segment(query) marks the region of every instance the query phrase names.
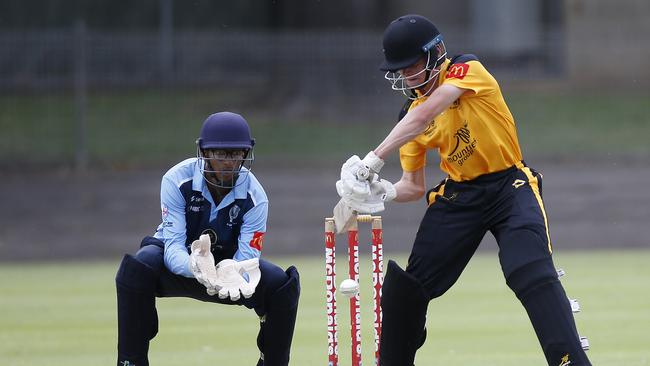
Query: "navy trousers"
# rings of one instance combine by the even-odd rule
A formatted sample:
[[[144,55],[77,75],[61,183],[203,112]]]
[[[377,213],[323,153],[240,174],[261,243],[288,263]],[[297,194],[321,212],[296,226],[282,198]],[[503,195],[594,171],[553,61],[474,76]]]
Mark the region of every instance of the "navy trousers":
[[[228,298],[220,299],[217,295],[211,296],[207,294],[206,288],[195,279],[173,274],[164,266],[163,253],[164,243],[152,237],[145,237],[142,242],[140,250],[136,253],[135,258],[153,269],[159,276],[156,288],[156,297],[187,297],[207,302],[235,305],[242,305],[255,310],[259,316],[265,315],[265,297],[273,293],[288,281],[288,276],[283,269],[265,260],[260,258],[259,263],[261,274],[261,279],[252,297],[246,299],[242,297],[237,301],[232,301]]]

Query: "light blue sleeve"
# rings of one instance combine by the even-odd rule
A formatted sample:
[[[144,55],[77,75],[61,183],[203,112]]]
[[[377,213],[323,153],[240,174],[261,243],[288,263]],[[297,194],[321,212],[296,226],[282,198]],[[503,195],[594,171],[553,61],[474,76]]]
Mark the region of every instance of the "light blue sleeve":
[[[268,200],[260,203],[251,209],[244,215],[239,237],[238,242],[238,249],[233,258],[234,260],[239,261],[255,258],[259,258],[261,255],[261,251],[266,230],[266,225],[268,214]]]
[[[186,234],[185,201],[177,185],[169,178],[165,176],[162,180],[161,187],[162,228],[162,239],[165,245],[164,256],[164,261],[165,265],[172,273],[186,277],[192,278],[194,277],[189,268],[189,255],[185,246]]]

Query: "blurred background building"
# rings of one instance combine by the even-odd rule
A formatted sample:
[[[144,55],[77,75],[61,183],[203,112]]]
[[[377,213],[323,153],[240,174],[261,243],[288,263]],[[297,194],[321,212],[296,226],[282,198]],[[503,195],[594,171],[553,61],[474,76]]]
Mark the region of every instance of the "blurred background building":
[[[259,143],[260,168],[294,176],[313,166],[300,161],[317,162],[321,168],[307,174],[325,183],[296,197],[294,187],[286,187],[287,177],[268,178],[273,201],[293,212],[304,221],[270,222],[286,234],[287,247],[293,250],[307,242],[320,242],[320,219],[336,199],[332,186],[343,157],[367,152],[391,127],[404,98],[391,91],[380,70],[382,31],[390,20],[407,13],[420,13],[430,18],[444,34],[449,54],[475,53],[505,88],[521,126],[526,156],[543,156],[545,161],[599,159],[647,164],[648,94],[650,87],[650,3],[646,0],[468,0],[448,1],[386,0],[308,1],[286,0],[192,1],[170,0],[76,0],[3,0],[0,4],[0,166],[5,172],[2,203],[12,208],[0,216],[0,254],[7,252],[27,232],[48,229],[60,248],[89,230],[98,245],[132,248],[136,240],[157,225],[157,185],[164,168],[193,153],[193,142],[200,122],[210,112],[225,108],[243,113],[253,124]],[[621,119],[615,121],[597,109],[610,94],[623,95],[611,114]],[[103,220],[128,221],[117,229],[124,236],[107,238],[101,234]],[[593,221],[593,226],[628,220],[612,213]],[[310,209],[312,216],[301,214],[306,196],[323,203]],[[313,237],[290,231],[296,224],[307,225]],[[420,214],[414,214],[405,225],[410,234]],[[644,221],[648,213],[639,209],[628,214]],[[144,168],[149,172],[147,176],[124,177]],[[591,126],[603,134],[584,137]],[[600,235],[600,246],[617,236]],[[50,250],[36,244],[30,250],[41,253]],[[579,99],[580,95],[606,94],[594,99]],[[70,166],[87,175],[68,175]],[[52,212],[64,216],[58,221],[51,218]],[[581,235],[577,228],[568,242]],[[549,125],[558,122],[561,132]],[[134,207],[134,199],[145,203]]]
[[[650,77],[646,64],[649,57],[650,3],[642,0],[607,1],[565,0],[511,0],[409,1],[367,0],[341,1],[268,1],[249,0],[230,2],[202,0],[189,2],[169,0],[126,1],[4,0],[0,6],[0,87],[2,92],[71,88],[81,72],[89,88],[121,88],[157,85],[174,86],[222,85],[253,90],[269,90],[291,98],[336,97],[341,96],[359,98],[370,95],[376,101],[375,90],[384,89],[382,76],[375,68],[381,58],[381,32],[389,21],[404,13],[421,13],[431,18],[444,33],[450,53],[474,52],[496,73],[507,80],[561,82],[572,86],[617,85],[647,87]]]

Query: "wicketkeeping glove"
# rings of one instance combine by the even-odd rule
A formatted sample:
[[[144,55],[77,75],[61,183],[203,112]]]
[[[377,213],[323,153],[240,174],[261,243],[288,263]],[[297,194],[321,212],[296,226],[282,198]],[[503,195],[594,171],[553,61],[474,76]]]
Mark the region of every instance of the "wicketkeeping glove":
[[[189,268],[198,282],[205,286],[209,295],[215,295],[219,289],[216,284],[217,271],[215,267],[215,261],[210,249],[210,236],[204,233],[199,239],[194,241],[191,245],[191,250],[189,262]]]
[[[219,262],[216,267],[216,285],[220,288],[218,292],[219,298],[224,299],[228,297],[233,301],[237,301],[240,297],[240,292],[245,298],[249,298],[254,294],[255,289],[261,278],[261,273],[259,269],[259,258],[254,258],[238,262],[231,259],[226,259]],[[248,277],[248,282],[244,277],[245,273]]]

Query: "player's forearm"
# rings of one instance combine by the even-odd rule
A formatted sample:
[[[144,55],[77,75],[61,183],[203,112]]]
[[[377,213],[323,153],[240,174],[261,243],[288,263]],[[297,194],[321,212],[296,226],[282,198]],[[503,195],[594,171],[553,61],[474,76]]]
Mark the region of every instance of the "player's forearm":
[[[185,248],[180,249],[173,246],[167,245],[165,249],[164,256],[164,261],[165,265],[172,273],[186,277],[193,278],[194,276],[190,270],[188,265],[189,261],[189,254]]]
[[[407,181],[401,180],[394,184],[397,194],[394,201],[399,202],[409,202],[419,200],[424,194],[425,189],[421,186]]]
[[[374,151],[377,156],[383,159],[387,157],[389,153],[415,138],[424,131],[430,122],[447,108],[466,91],[451,85],[442,85],[436,89],[430,97],[426,101],[410,110],[397,124],[392,130],[386,138]]]
[[[415,138],[425,130],[427,123],[425,114],[418,110],[419,108],[415,108],[404,116],[402,120],[399,121],[383,141],[374,151],[377,156],[384,159],[393,151]]]

